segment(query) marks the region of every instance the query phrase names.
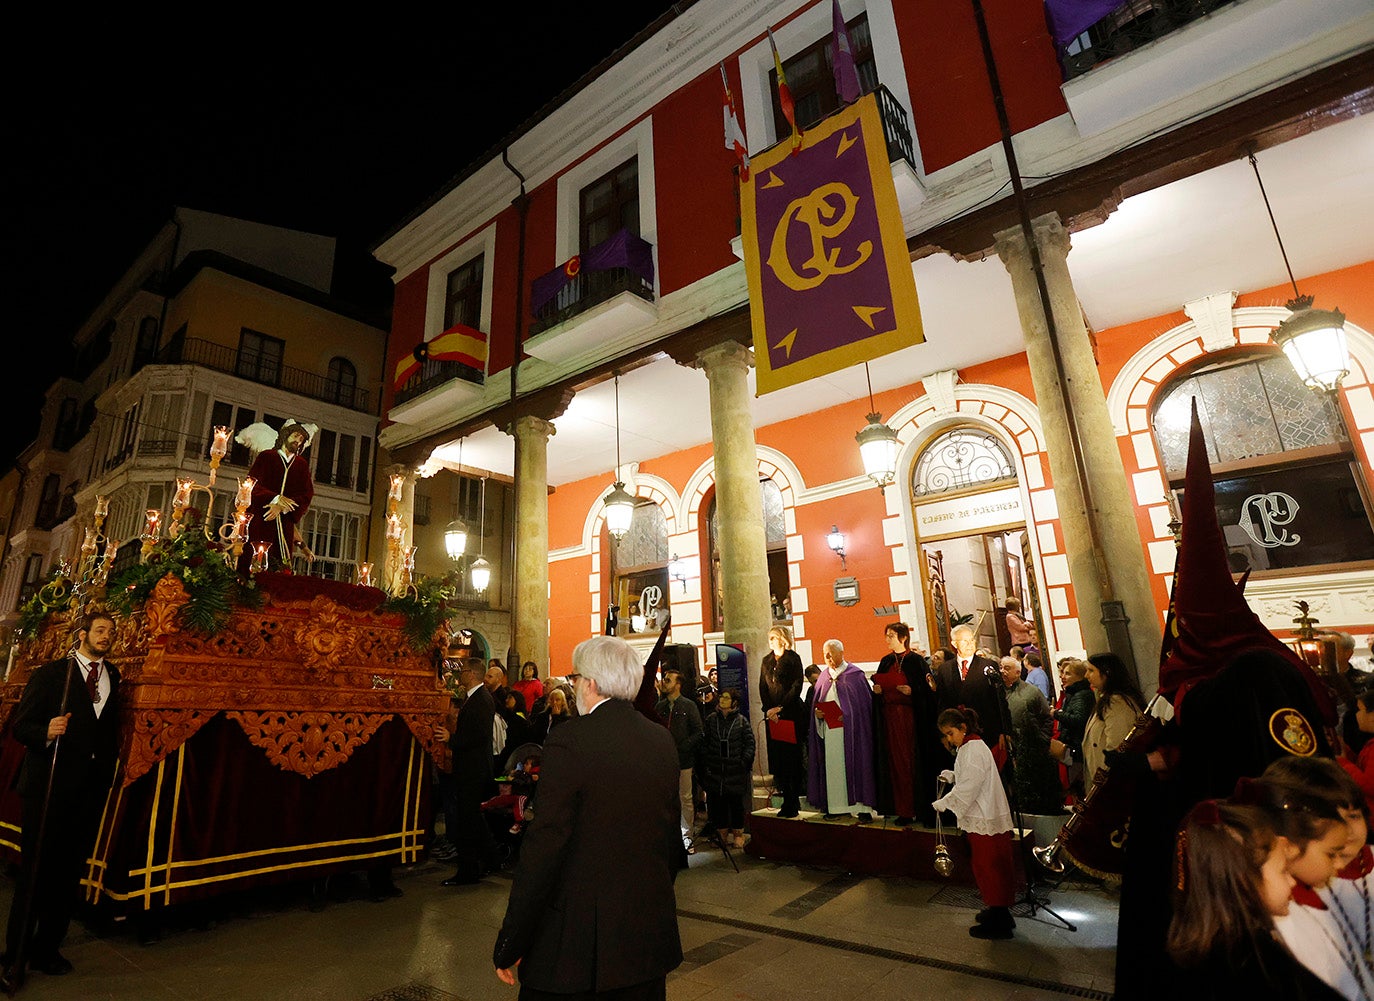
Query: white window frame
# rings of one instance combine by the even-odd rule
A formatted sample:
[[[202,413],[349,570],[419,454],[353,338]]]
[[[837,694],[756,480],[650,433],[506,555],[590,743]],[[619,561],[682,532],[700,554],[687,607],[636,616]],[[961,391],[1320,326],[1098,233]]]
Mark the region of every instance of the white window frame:
[[[557,183],[557,203],[555,241],[555,258],[559,265],[580,252],[581,190],[633,157],[637,158],[640,236],[651,245],[654,263],[654,296],[659,296],[658,242],[656,231],[656,202],[652,118],[647,116],[605,144],[559,176]]]
[[[879,82],[889,90],[907,112],[912,129],[914,150],[919,162],[920,154],[904,62],[898,38],[892,0],[840,0],[842,13],[847,23],[867,11]],[[751,154],[760,152],[779,141],[773,116],[770,76],[775,67],[767,36],[739,55],[742,109],[747,140]],[[785,61],[833,32],[831,4],[817,3],[774,31],[780,57]]]
[[[490,335],[492,306],[492,292],[495,257],[496,227],[493,223],[429,265],[424,341],[428,342],[443,332],[450,274],[480,256],[484,257],[479,329]]]

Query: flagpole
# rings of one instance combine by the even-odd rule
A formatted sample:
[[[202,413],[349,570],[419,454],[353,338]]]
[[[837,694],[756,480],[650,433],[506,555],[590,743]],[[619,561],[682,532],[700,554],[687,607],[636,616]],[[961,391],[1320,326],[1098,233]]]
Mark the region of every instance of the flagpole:
[[[1131,677],[1138,682],[1139,673],[1127,628],[1129,624],[1122,601],[1116,599],[1101,544],[1091,483],[1088,475],[1078,420],[1067,392],[1068,379],[1039,249],[1030,215],[1029,204],[1016,159],[1011,130],[981,0],[971,0],[1001,134],[1001,142],[1007,162],[1021,231],[1026,244],[1046,325],[1046,331],[1063,406],[1077,484],[1084,502],[1086,522],[1100,596],[1100,609],[1109,647],[1128,667]]]

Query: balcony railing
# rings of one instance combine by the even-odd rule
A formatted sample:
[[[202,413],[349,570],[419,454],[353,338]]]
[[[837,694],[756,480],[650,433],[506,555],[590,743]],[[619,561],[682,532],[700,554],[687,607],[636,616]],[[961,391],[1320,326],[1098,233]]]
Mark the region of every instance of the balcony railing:
[[[483,373],[463,363],[449,360],[444,361],[427,359],[421,365],[418,371],[411,375],[395,393],[394,404],[401,404],[418,397],[442,384],[458,379],[481,386],[485,383]]]
[[[1070,43],[1061,54],[1061,64],[1066,81],[1085,74],[1098,65],[1156,40],[1223,7],[1234,4],[1240,0],[1127,0]]]
[[[905,160],[915,171],[916,165],[913,140],[907,111],[885,86],[879,85],[874,92],[876,97],[887,146],[889,163],[895,162],[900,159]]]
[[[532,289],[533,322],[529,336],[536,336],[626,291],[650,302],[654,302],[652,245],[626,230],[621,230],[602,243],[535,280]]]
[[[261,384],[270,385],[313,399],[340,405],[359,412],[373,413],[368,390],[343,384],[319,374],[287,366],[266,370],[263,375],[255,376],[239,365],[239,353],[236,348],[200,339],[175,339],[158,353],[157,364],[191,364],[238,376]]]

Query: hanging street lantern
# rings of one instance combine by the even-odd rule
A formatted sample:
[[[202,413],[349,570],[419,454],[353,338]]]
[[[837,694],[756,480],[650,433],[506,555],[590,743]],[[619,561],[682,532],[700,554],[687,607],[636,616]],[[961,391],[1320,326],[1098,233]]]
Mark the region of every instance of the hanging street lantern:
[[[1335,392],[1343,378],[1349,373],[1350,359],[1344,327],[1345,316],[1339,309],[1327,310],[1312,308],[1313,296],[1301,295],[1285,304],[1293,313],[1272,332],[1273,342],[1282,349],[1299,376],[1308,387],[1328,393]]]
[[[625,490],[623,481],[617,480],[610,491],[603,500],[603,510],[608,531],[615,540],[619,541],[629,530],[633,516],[636,498]]]
[[[470,570],[470,577],[473,589],[478,592],[485,592],[489,586],[492,573],[490,563],[480,556],[472,564]]]
[[[467,529],[464,523],[460,519],[449,522],[444,533],[444,546],[449,559],[456,562],[462,557],[466,549]]]
[[[897,433],[882,421],[881,414],[875,411],[867,415],[868,425],[856,434],[865,474],[875,482],[881,491],[895,480],[897,459],[900,443]]]

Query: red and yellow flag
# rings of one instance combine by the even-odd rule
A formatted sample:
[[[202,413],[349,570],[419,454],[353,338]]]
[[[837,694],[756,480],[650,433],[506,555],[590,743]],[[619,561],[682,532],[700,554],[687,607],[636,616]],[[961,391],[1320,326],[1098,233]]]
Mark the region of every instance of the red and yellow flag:
[[[782,63],[770,28],[766,30],[775,65],[777,80],[779,103],[782,111],[792,130],[792,150],[794,154],[799,151],[803,140],[803,131],[797,126],[794,101],[789,90]]]
[[[475,328],[459,324],[446,330],[431,340],[420,344],[408,355],[399,360],[396,368],[394,385],[398,390],[417,371],[426,360],[458,362],[484,373],[487,359],[487,334]]]

